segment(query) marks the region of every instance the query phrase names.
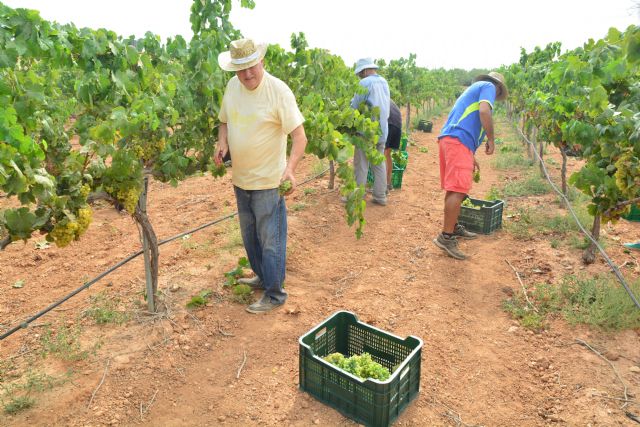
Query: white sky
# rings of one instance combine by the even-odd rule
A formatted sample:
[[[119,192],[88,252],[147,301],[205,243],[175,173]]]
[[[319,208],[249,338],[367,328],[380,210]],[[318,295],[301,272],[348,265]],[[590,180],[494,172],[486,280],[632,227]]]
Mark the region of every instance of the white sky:
[[[292,32],[304,32],[311,47],[325,48],[341,56],[349,66],[361,57],[396,59],[416,52],[418,65],[429,68],[491,68],[518,61],[521,46],[528,50],[555,41],[562,41],[563,51],[580,46],[590,38],[598,39],[604,37],[611,26],[623,30],[630,25],[640,23],[639,0],[464,0],[435,2],[424,0],[359,1],[339,0],[257,0],[255,10],[240,9],[239,0],[233,3],[232,23],[246,35],[263,42],[277,43],[288,49]],[[188,40],[192,36],[189,20],[191,0],[0,0],[10,7],[23,7],[40,10],[42,18],[63,23],[74,22],[78,27],[107,28],[125,36],[131,35],[142,36],[147,30],[166,38],[180,33]]]

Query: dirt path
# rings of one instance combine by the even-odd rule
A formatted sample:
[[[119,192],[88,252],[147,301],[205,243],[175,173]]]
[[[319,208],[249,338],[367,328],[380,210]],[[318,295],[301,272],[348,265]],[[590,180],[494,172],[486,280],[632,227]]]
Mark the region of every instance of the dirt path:
[[[308,194],[301,192],[287,202],[290,212],[289,256],[286,286],[291,298],[283,308],[264,317],[245,314],[244,306],[228,302],[228,292],[221,287],[223,271],[230,270],[242,252],[235,223],[209,229],[161,250],[161,287],[172,304],[171,319],[130,321],[124,325],[94,326],[73,316],[88,307],[86,296],[69,303],[64,309],[42,320],[55,325],[84,324],[83,344],[103,343],[90,357],[76,362],[57,362],[48,357],[44,364],[49,375],[74,368],[73,380],[40,395],[33,409],[5,418],[0,425],[145,425],[154,426],[255,425],[330,426],[355,424],[298,389],[298,337],[337,310],[351,310],[363,321],[401,336],[416,335],[424,341],[420,396],[402,413],[395,426],[463,425],[510,426],[575,425],[635,425],[619,408],[618,402],[596,395],[622,396],[622,388],[610,366],[592,352],[573,343],[578,337],[608,350],[631,393],[640,394],[640,375],[629,370],[640,358],[639,336],[634,330],[607,336],[555,321],[548,332],[534,333],[522,328],[500,308],[503,300],[521,287],[505,259],[522,271],[543,264],[550,267],[541,280],[561,277],[567,264],[579,271],[579,251],[560,255],[540,239],[524,244],[503,231],[461,245],[472,258],[464,262],[450,259],[431,243],[441,226],[442,194],[439,187],[436,134],[416,133],[401,191],[391,192],[388,207],[367,206],[365,236],[358,241],[345,223],[338,193],[326,190],[326,179],[311,184]],[[2,278],[0,324],[34,311],[139,247],[130,220],[106,207],[98,211],[88,237],[66,250],[36,251],[30,246],[15,245],[0,255]],[[191,179],[176,189],[154,183],[150,211],[159,235],[166,237],[234,210],[228,179],[214,183],[207,177]],[[109,291],[121,296],[121,307],[138,302],[144,276],[140,260],[109,277]],[[42,331],[33,327],[1,342],[0,354],[4,357],[35,347]],[[479,153],[483,179],[472,194],[483,195],[503,178],[491,168],[489,157]],[[200,290],[214,287],[214,297],[208,307],[190,312],[180,307]],[[25,280],[24,292],[10,287],[18,279]],[[88,408],[88,403],[104,373],[105,379]],[[603,265],[598,264],[584,271],[603,271]],[[311,164],[308,160],[303,168],[310,173]]]

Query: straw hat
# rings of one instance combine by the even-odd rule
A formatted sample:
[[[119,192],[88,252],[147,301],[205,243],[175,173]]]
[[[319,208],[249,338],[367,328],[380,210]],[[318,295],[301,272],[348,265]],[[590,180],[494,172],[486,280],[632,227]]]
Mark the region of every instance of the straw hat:
[[[367,69],[378,69],[379,67],[373,62],[372,58],[362,58],[357,61],[355,69],[355,75],[359,74],[362,70]]]
[[[229,51],[226,51],[219,54],[218,59],[219,66],[226,71],[240,71],[252,67],[261,61],[267,51],[267,44],[257,44],[251,39],[240,39],[231,42]]]
[[[478,75],[474,80],[474,82],[481,81],[488,81],[498,85],[501,89],[500,95],[496,99],[500,101],[504,100],[508,95],[508,90],[506,84],[505,84],[503,75],[497,72],[492,71],[488,74]]]

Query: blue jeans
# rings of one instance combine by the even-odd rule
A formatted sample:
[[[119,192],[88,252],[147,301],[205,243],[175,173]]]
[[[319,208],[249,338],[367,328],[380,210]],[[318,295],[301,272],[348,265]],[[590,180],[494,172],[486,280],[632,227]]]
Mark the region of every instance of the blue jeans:
[[[263,190],[244,190],[234,185],[243,243],[252,269],[261,280],[265,289],[265,295],[270,297],[273,303],[284,303],[287,298],[287,294],[282,288],[285,277],[287,227],[287,220],[285,200],[279,193],[278,188]]]

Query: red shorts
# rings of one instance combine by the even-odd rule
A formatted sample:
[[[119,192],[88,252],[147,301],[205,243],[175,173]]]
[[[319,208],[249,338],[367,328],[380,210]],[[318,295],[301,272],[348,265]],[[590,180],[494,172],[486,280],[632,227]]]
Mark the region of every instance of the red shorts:
[[[474,163],[474,156],[470,149],[465,146],[456,138],[445,136],[439,140],[439,149],[440,171],[441,186],[443,190],[468,194],[472,186],[472,179]]]

